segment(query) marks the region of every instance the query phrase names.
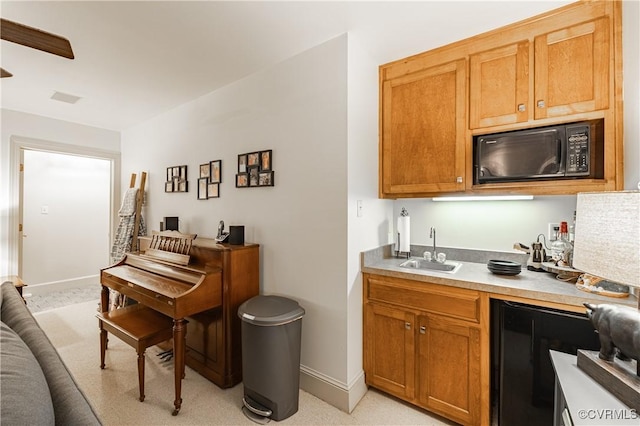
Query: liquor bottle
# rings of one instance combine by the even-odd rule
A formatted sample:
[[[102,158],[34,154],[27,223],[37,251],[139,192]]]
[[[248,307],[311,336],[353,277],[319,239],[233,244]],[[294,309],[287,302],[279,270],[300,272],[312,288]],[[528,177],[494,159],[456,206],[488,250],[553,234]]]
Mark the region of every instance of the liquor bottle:
[[[567,222],[562,221],[560,225],[558,236],[556,240],[551,243],[551,255],[556,264],[560,266],[570,266],[572,258],[572,251],[573,253],[572,245],[569,241],[568,227]]]

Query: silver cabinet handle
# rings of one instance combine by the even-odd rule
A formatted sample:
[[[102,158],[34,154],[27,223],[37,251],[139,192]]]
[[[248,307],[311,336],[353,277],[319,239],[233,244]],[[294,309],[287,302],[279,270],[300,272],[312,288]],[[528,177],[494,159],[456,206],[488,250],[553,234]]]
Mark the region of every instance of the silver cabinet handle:
[[[426,327],[424,326],[420,326],[419,330],[420,334],[426,334]]]
[[[456,183],[461,183],[463,182],[463,178],[460,176],[459,175],[456,179]]]
[[[526,106],[523,104],[518,104],[518,108],[517,106],[519,112],[523,112],[526,111]]]
[[[545,101],[543,100],[538,100],[537,103],[537,107],[540,108],[545,108]]]
[[[406,330],[410,330],[411,328],[411,323],[407,322],[405,322],[405,328]]]

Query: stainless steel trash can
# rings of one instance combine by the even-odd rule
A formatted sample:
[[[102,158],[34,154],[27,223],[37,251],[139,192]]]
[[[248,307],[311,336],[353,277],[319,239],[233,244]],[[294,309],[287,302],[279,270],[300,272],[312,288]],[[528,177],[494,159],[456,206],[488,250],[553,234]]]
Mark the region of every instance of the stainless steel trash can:
[[[301,330],[302,318],[306,311],[295,301],[284,297],[272,295],[259,295],[248,300],[239,307],[238,314],[242,321],[241,326],[242,364],[244,393],[243,402],[243,412],[251,419],[260,423],[269,419],[279,421],[289,417],[298,411],[300,362]]]

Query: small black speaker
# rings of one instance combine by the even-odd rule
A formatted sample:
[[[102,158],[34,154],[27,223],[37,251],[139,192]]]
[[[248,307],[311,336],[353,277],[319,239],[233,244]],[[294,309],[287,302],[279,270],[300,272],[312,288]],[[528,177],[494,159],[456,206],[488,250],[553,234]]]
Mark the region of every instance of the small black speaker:
[[[170,230],[179,231],[178,226],[179,218],[177,217],[164,217],[164,225],[165,230]]]
[[[229,244],[236,245],[243,245],[244,243],[244,226],[230,226],[230,229]]]

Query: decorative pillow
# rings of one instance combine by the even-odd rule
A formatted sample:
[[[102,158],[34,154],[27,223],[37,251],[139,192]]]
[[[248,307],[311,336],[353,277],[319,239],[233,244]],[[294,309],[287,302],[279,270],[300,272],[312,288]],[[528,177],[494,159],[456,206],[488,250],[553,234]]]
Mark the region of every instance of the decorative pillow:
[[[55,419],[53,406],[48,384],[37,360],[27,346],[15,332],[3,322],[0,322],[0,384],[1,414],[2,424],[23,425],[55,425]]]

